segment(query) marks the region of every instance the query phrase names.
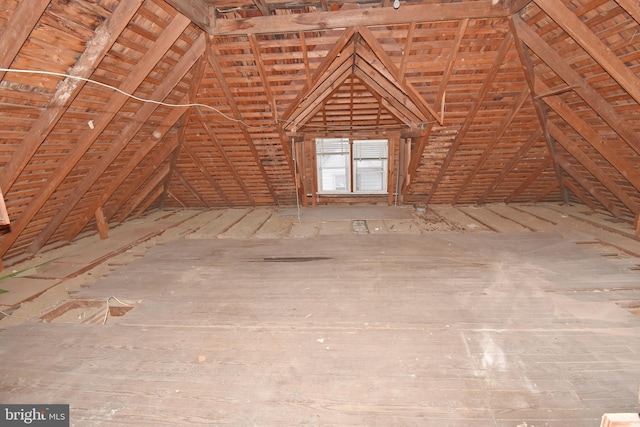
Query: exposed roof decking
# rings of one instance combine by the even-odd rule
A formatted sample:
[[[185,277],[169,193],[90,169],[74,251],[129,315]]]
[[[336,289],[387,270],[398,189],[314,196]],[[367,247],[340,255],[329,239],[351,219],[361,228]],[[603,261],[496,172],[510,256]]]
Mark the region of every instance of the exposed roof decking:
[[[307,4],[260,2],[250,5],[203,0],[89,1],[16,2],[0,1],[0,66],[14,70],[0,73],[0,139],[0,182],[12,226],[0,233],[0,255],[5,258],[34,253],[47,243],[70,240],[95,223],[96,214],[104,213],[106,221],[117,222],[157,205],[211,207],[295,204],[296,200],[292,141],[303,136],[381,130],[400,134],[408,157],[399,190],[405,204],[515,202],[574,200],[625,218],[640,213],[639,130],[640,6],[629,0],[501,2],[406,2],[396,11],[387,2]],[[171,107],[145,103],[91,82],[56,75],[18,72],[23,69],[63,73],[104,83],[144,99],[189,106]],[[172,6],[188,14],[198,10],[215,19],[190,21]]]

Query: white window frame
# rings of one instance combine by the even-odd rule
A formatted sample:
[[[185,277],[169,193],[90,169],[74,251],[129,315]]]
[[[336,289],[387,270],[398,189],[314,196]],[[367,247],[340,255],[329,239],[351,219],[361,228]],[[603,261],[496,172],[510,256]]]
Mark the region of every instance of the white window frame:
[[[316,138],[315,142],[316,150],[316,177],[318,194],[335,194],[352,195],[375,194],[388,194],[388,182],[389,140],[382,138],[357,138]],[[363,179],[368,179],[370,184],[375,178],[376,172],[380,175],[380,190],[362,189]],[[363,147],[368,142],[374,144],[369,147]],[[345,182],[340,182],[340,177],[344,178]],[[376,144],[383,145],[383,147],[375,147]],[[342,170],[343,174],[337,173]]]

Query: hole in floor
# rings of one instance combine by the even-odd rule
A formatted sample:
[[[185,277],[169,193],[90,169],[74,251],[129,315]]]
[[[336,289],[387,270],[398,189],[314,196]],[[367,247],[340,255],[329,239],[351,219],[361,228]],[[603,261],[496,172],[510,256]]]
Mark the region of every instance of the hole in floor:
[[[133,308],[133,304],[122,305],[117,304],[113,301],[101,300],[71,300],[65,302],[39,318],[43,323],[66,323],[89,324],[104,324],[108,308],[108,317],[119,317],[123,316]]]

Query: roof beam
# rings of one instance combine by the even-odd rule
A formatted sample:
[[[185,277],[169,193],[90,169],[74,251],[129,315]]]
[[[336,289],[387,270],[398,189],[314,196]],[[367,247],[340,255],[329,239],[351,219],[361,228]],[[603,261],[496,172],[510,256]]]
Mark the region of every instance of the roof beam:
[[[271,87],[268,81],[267,74],[260,52],[259,44],[255,35],[251,34],[248,38],[254,58],[267,100],[267,103],[272,111],[274,122],[276,125],[278,121],[276,105],[275,99],[272,94]]]
[[[577,115],[573,111],[559,96],[549,96],[544,98],[544,102],[550,107],[571,126],[601,155],[630,183],[640,192],[640,172],[636,166],[629,161],[611,146],[605,143],[593,129]],[[543,90],[547,87],[541,81],[537,80],[535,84]]]
[[[134,219],[139,218],[154,202],[164,194],[164,189],[162,186],[158,186],[152,194],[146,198],[146,201],[137,207],[137,211],[134,215]]]
[[[0,225],[9,225],[10,223],[10,219],[8,213],[3,196],[1,188],[0,189]]]
[[[217,181],[209,172],[206,167],[202,162],[200,158],[197,154],[189,145],[186,141],[183,141],[181,147],[187,154],[198,168],[207,181],[210,183],[227,206],[232,206],[232,204],[221,187]]]
[[[456,34],[451,51],[444,70],[443,75],[438,91],[435,107],[436,110],[441,109],[440,119],[444,120],[444,108],[446,89],[450,80],[465,32],[468,26],[469,19],[463,19],[457,27]],[[434,124],[430,123],[424,131],[422,136],[417,139],[416,149],[412,151],[412,155],[409,164],[407,175],[408,179],[403,182],[402,191],[403,198],[408,193],[412,178],[416,173],[430,137]],[[405,50],[405,58],[408,53]]]
[[[81,200],[147,121],[158,107],[156,103],[145,103],[140,107],[131,121],[110,144],[109,149],[91,169],[74,191],[74,195],[70,197],[33,242],[30,246],[31,252],[35,253],[45,244],[76,205]],[[168,75],[164,78],[149,98],[156,101],[162,101],[172,92],[175,87],[186,75],[204,51],[205,45],[205,37],[203,33],[196,41],[189,50],[182,57],[179,63],[174,66]],[[151,141],[160,139],[152,135]]]
[[[636,153],[640,154],[640,142],[636,132],[624,118],[620,117],[612,106],[583,78],[575,71],[567,61],[558,54],[531,28],[518,18],[514,17],[517,27],[517,33],[519,37],[531,50],[570,86],[575,86],[575,90],[586,103],[598,114],[604,119],[607,123]]]
[[[504,134],[508,129],[529,96],[530,92],[528,86],[525,86],[518,97],[516,98],[515,103],[508,116],[504,120],[491,140],[485,147],[483,152],[473,169],[468,175],[456,194],[453,199],[453,204],[457,203],[459,199],[474,179],[485,163]]]
[[[640,213],[640,207],[613,179],[603,172],[599,165],[595,162],[586,154],[559,128],[550,122],[549,129],[552,137],[589,172],[595,177],[634,214]],[[603,205],[607,206],[604,202]]]
[[[415,5],[404,5],[398,9],[388,8],[349,9],[337,11],[265,16],[233,20],[218,19],[207,31],[213,35],[241,35],[255,33],[275,33],[323,30],[341,28],[403,24],[425,22],[433,22],[469,19],[493,18],[510,16],[511,12],[500,5],[493,5],[492,2],[477,1],[461,3],[435,3]]]
[[[118,216],[117,221],[121,222],[130,216],[132,212],[136,210],[153,191],[155,188],[158,196],[162,193],[163,189],[162,184],[169,175],[170,173],[170,164],[166,163],[160,170],[154,170],[155,175],[152,179],[147,181],[140,189],[137,195],[130,199],[128,208],[125,210]]]
[[[104,112],[95,120],[93,129],[89,129],[78,136],[76,145],[70,151],[55,170],[51,179],[44,184],[39,191],[12,226],[11,232],[0,242],[0,256],[4,255],[30,222],[91,146],[129,98],[120,92],[115,92],[104,106]],[[189,20],[181,15],[177,15],[167,27],[142,59],[129,74],[127,79],[122,83],[119,89],[127,93],[133,92],[142,82],[168,50],[175,42],[189,24]]]
[[[635,21],[640,24],[640,5],[637,0],[615,0],[628,14],[632,16]]]
[[[216,55],[212,49],[211,42],[207,49],[207,58],[210,65],[211,65],[224,93],[235,119],[239,121],[238,125],[243,135],[249,149],[254,159],[269,193],[273,201],[277,202],[278,199],[273,189],[271,182],[258,153],[252,137],[248,130],[246,123],[242,120],[242,114],[230,89],[221,67],[218,62]]]
[[[178,179],[186,189],[194,195],[205,208],[211,208],[206,200],[192,184],[184,176],[179,170],[175,169],[171,173],[171,175],[177,177]]]
[[[160,133],[160,138],[149,141],[136,151],[132,158],[124,166],[120,167],[118,174],[111,180],[111,184],[85,212],[75,223],[65,238],[70,241],[78,235],[91,219],[99,208],[103,206],[129,176],[131,173],[162,140],[171,127],[177,122],[187,109],[187,107],[182,108],[174,108],[170,113],[158,126],[156,131]],[[126,201],[130,199],[135,191],[139,187],[132,187],[129,191],[124,191],[120,197],[114,203],[115,208],[110,214],[106,212],[106,218],[108,222],[116,211],[122,207]],[[163,148],[160,153],[161,161],[150,165],[149,173],[159,167],[162,162],[177,147],[169,145],[169,150],[165,154]],[[148,176],[144,175],[140,178],[143,182]]]
[[[212,26],[212,22],[213,14],[209,3],[202,0],[165,0],[179,12],[191,20],[196,25],[205,31]]]
[[[545,170],[547,170],[554,160],[550,157],[543,159],[539,165],[512,193],[507,199],[504,203],[511,203],[537,179],[543,174]],[[558,182],[556,181],[549,186],[547,188],[544,193],[539,199],[540,200],[547,194],[551,191],[558,186]]]
[[[620,210],[607,195],[597,188],[579,171],[574,167],[564,155],[559,154],[558,159],[563,169],[583,188],[609,211],[617,217],[624,217],[623,213]],[[585,201],[586,197],[575,194],[582,199],[581,200]],[[553,129],[550,126],[550,131]]]
[[[420,111],[426,116],[431,116],[442,126],[443,120],[425,100],[412,84],[404,78],[402,78],[399,70],[389,56],[387,55],[382,46],[371,31],[367,27],[358,28],[358,32],[362,38],[371,48],[376,57],[380,60],[385,69],[392,75],[398,86],[411,100]],[[372,67],[375,64],[371,63]]]
[[[140,175],[134,180],[132,179],[130,185],[123,189],[122,193],[111,203],[109,211],[106,215],[107,221],[115,218],[115,222],[121,222],[128,215],[116,215],[134,196],[134,195],[153,174],[165,163],[169,171],[165,178],[170,177],[171,169],[171,162],[167,160],[178,150],[179,144],[178,136],[170,135],[166,144],[160,147],[150,160],[145,166]],[[136,152],[135,158],[131,159],[124,169],[130,172],[124,173],[121,171],[115,181],[115,185],[109,190],[108,195],[100,198],[94,205],[105,204],[118,187],[123,183],[130,173],[142,160]],[[147,150],[140,150],[144,153],[142,157],[146,157],[155,145]],[[164,121],[175,121],[175,118]],[[169,131],[163,126],[165,133]],[[75,236],[74,234],[69,240]]]
[[[505,179],[509,174],[522,159],[525,155],[541,137],[543,133],[542,129],[538,129],[533,132],[526,142],[520,147],[516,153],[502,169],[500,173],[487,188],[483,194],[478,200],[478,204],[484,204],[486,200]]]
[[[509,32],[503,40],[498,50],[490,71],[487,75],[473,105],[472,106],[462,127],[458,133],[448,152],[427,196],[426,204],[428,203],[434,195],[440,183],[447,172],[455,154],[465,137],[471,125],[485,98],[492,86],[494,80],[511,46],[513,33]]]
[[[286,122],[290,120],[293,114],[301,103],[304,100],[308,98],[315,86],[322,82],[321,77],[333,66],[335,66],[336,60],[351,40],[355,32],[354,28],[348,28],[343,33],[334,44],[314,73],[309,83],[305,85],[292,102],[282,116],[283,121]],[[288,128],[290,124],[286,123],[285,127]]]
[[[8,68],[37,24],[50,2],[50,0],[32,0],[19,2],[10,19],[0,36],[0,67],[4,68]],[[0,72],[0,81],[4,78],[5,72]]]
[[[564,177],[555,158],[556,147],[555,146],[555,141],[551,138],[547,129],[547,114],[543,103],[536,93],[535,84],[535,72],[532,61],[526,46],[522,41],[520,37],[520,31],[521,27],[526,26],[515,14],[509,21],[510,28],[514,35],[515,46],[519,56],[527,83],[529,87],[537,117],[544,136],[547,148],[553,161],[555,174],[559,185],[562,197],[565,203],[569,202],[566,190],[564,186]]]
[[[96,29],[94,38],[88,43],[87,47],[72,69],[67,73],[71,76],[60,83],[46,108],[34,123],[25,136],[22,143],[12,155],[8,163],[0,171],[0,185],[8,192],[15,181],[42,143],[80,91],[84,87],[85,81],[72,77],[89,78],[140,7],[142,0],[133,0],[119,3],[117,8],[109,18],[100,26]],[[31,1],[24,1],[19,4],[29,8],[35,7]],[[0,39],[4,43],[5,33],[12,29],[9,27]]]
[[[537,5],[542,9],[586,51],[591,55],[594,60],[598,63],[640,104],[640,80],[633,71],[628,68],[601,40],[601,39],[568,8],[559,0],[534,0]]]
[[[207,133],[210,139],[216,147],[226,165],[233,175],[236,182],[242,190],[249,202],[253,205],[255,205],[255,201],[249,190],[230,159],[213,131],[207,123],[207,120],[200,108],[201,107],[195,107],[196,116],[202,126]]]

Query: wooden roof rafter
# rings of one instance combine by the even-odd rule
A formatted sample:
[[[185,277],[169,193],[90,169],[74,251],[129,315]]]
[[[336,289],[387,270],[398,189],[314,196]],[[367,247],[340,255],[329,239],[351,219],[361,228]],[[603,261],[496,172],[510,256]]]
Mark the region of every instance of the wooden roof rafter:
[[[598,37],[569,9],[559,0],[533,0],[540,7],[582,47],[597,62],[640,104],[640,80],[633,71],[628,68]]]
[[[133,119],[117,137],[112,141],[108,150],[100,159],[94,168],[88,173],[77,187],[75,193],[56,214],[49,222],[31,245],[32,252],[36,252],[45,244],[62,222],[78,203],[131,140],[158,107],[157,103],[145,103],[136,113]],[[205,36],[201,35],[196,41],[191,48],[165,78],[150,97],[151,100],[160,102],[165,99],[185,76],[204,52],[205,44]],[[156,142],[160,139],[152,136],[151,140]]]
[[[513,106],[507,117],[502,122],[496,132],[491,138],[490,142],[485,146],[483,152],[470,173],[469,173],[453,198],[453,203],[456,204],[462,195],[467,189],[478,173],[482,168],[495,147],[500,141],[500,140],[511,124],[513,120],[520,111],[530,94],[529,89],[526,85],[517,98],[516,98]]]
[[[0,35],[0,67],[4,68],[8,68],[14,60],[26,40],[37,24],[45,10],[50,5],[50,0],[33,0],[26,2],[19,2],[9,22]],[[0,82],[4,77],[6,72],[0,72]]]
[[[237,123],[253,157],[270,195],[274,203],[278,200],[268,175],[260,159],[260,157],[249,131],[246,122],[242,119],[242,114],[227,82],[221,67],[211,45],[211,37],[207,37],[208,45],[206,51],[207,59],[213,70],[230,107],[234,118]]]
[[[232,175],[237,185],[242,189],[243,193],[251,205],[255,205],[255,201],[244,181],[234,166],[232,161],[227,154],[215,133],[208,124],[206,116],[203,113],[200,107],[195,107],[196,115],[198,121],[209,137],[209,138],[214,144]]]
[[[158,126],[156,130],[159,136],[156,140],[144,145],[141,149],[137,150],[135,154],[112,180],[112,184],[108,191],[102,192],[100,196],[85,212],[70,230],[66,240],[71,240],[78,235],[91,219],[96,211],[105,204],[116,191],[127,179],[130,175],[161,141],[167,133],[182,116],[188,107],[181,108],[174,108],[166,118]],[[176,140],[176,146],[169,145],[160,151],[160,155],[156,157],[142,177],[143,181],[148,177],[145,173],[149,174],[154,170],[159,167],[161,163],[175,151],[178,141]],[[137,190],[137,186],[131,186],[128,190],[124,191],[121,196],[112,204],[116,207],[109,212],[105,212],[105,217],[108,222],[118,210],[132,197],[134,192]]]
[[[539,141],[543,134],[543,130],[540,128],[530,136],[526,142],[522,144],[515,154],[504,167],[483,193],[478,200],[478,204],[483,205],[492,193],[506,178],[509,174],[524,157],[534,144]]]
[[[578,147],[574,141],[570,138],[559,128],[554,123],[549,123],[549,130],[552,137],[572,156],[587,170],[595,177],[616,197],[632,212],[637,215],[640,211],[640,205],[633,200],[610,176],[602,172],[601,167]],[[598,199],[604,206],[608,208],[613,205],[609,197],[602,195]],[[617,216],[622,216],[619,212]]]
[[[68,73],[71,77],[66,78],[63,83],[59,84],[55,93],[44,110],[24,138],[25,143],[21,144],[13,154],[11,160],[0,172],[0,184],[8,191],[49,133],[54,127],[85,84],[85,80],[78,80],[89,78],[142,4],[142,0],[133,0],[133,1],[121,3],[111,16],[96,31],[95,37],[87,44],[87,48],[76,64]],[[31,2],[21,2],[30,8],[34,6]],[[7,38],[8,42],[18,43],[18,41]],[[21,15],[14,18],[18,19],[27,19]],[[34,10],[40,10],[36,6]],[[33,18],[36,15],[29,15]]]
[[[590,107],[626,142],[636,153],[640,154],[640,140],[636,131],[615,110],[604,98],[557,53],[530,27],[524,23],[520,23],[519,18],[513,17],[517,24],[519,38],[554,72],[565,81],[567,85],[571,86]]]
[[[479,92],[466,118],[462,127],[458,132],[454,141],[449,148],[449,152],[440,168],[437,176],[433,182],[425,203],[429,203],[445,175],[449,172],[449,167],[459,147],[462,143],[486,96],[491,88],[495,77],[498,73],[501,66],[513,42],[513,34],[509,32],[502,42],[498,50],[489,72],[486,76]]]
[[[338,88],[350,78],[357,77],[376,99],[380,99],[380,104],[395,116],[403,123],[412,127],[416,127],[429,121],[427,117],[439,118],[433,109],[427,105],[410,83],[399,77],[399,71],[385,53],[371,32],[365,28],[357,28],[347,40],[344,36],[339,50],[334,49],[331,54],[333,61],[330,65],[320,67],[322,74],[318,72],[313,77],[314,84],[301,92],[296,100],[283,116],[284,128],[295,132],[312,118],[323,106],[326,101],[335,93]]]
[[[467,29],[469,23],[469,19],[463,19],[459,23],[447,63],[443,73],[443,76],[438,89],[438,94],[436,98],[435,110],[441,110],[440,119],[444,122],[444,106],[446,90],[449,81],[451,77],[464,35]],[[407,173],[408,179],[403,183],[402,194],[406,196],[412,177],[416,174],[419,164],[428,143],[430,134],[434,125],[430,123],[425,131],[423,137],[417,139],[416,149],[412,151]],[[412,35],[415,30],[415,25],[411,25],[408,36],[412,38]],[[402,65],[406,64],[407,51],[406,50],[403,58]],[[404,72],[401,66],[400,74],[404,76]],[[408,42],[405,49],[411,48]]]
[[[0,244],[0,256],[4,255],[33,218],[71,171],[129,98],[121,92],[115,92],[105,106],[105,114],[101,115],[92,125],[78,137],[78,142],[66,157],[65,162],[58,166],[52,179],[46,182],[24,211],[19,219],[15,223],[10,232]],[[138,63],[127,79],[119,89],[126,93],[131,93],[138,87],[153,68],[175,42],[189,24],[189,20],[181,15],[177,15],[172,21],[147,53],[142,61]]]
[[[564,178],[562,174],[555,155],[556,149],[555,142],[549,134],[547,127],[547,114],[543,102],[539,97],[536,91],[535,85],[536,75],[531,58],[526,46],[520,38],[520,29],[525,25],[515,14],[509,21],[510,28],[515,36],[515,46],[522,64],[524,74],[532,97],[532,101],[534,106],[540,127],[543,133],[546,145],[553,162],[554,170],[564,201],[568,202],[566,191],[564,184]]]

